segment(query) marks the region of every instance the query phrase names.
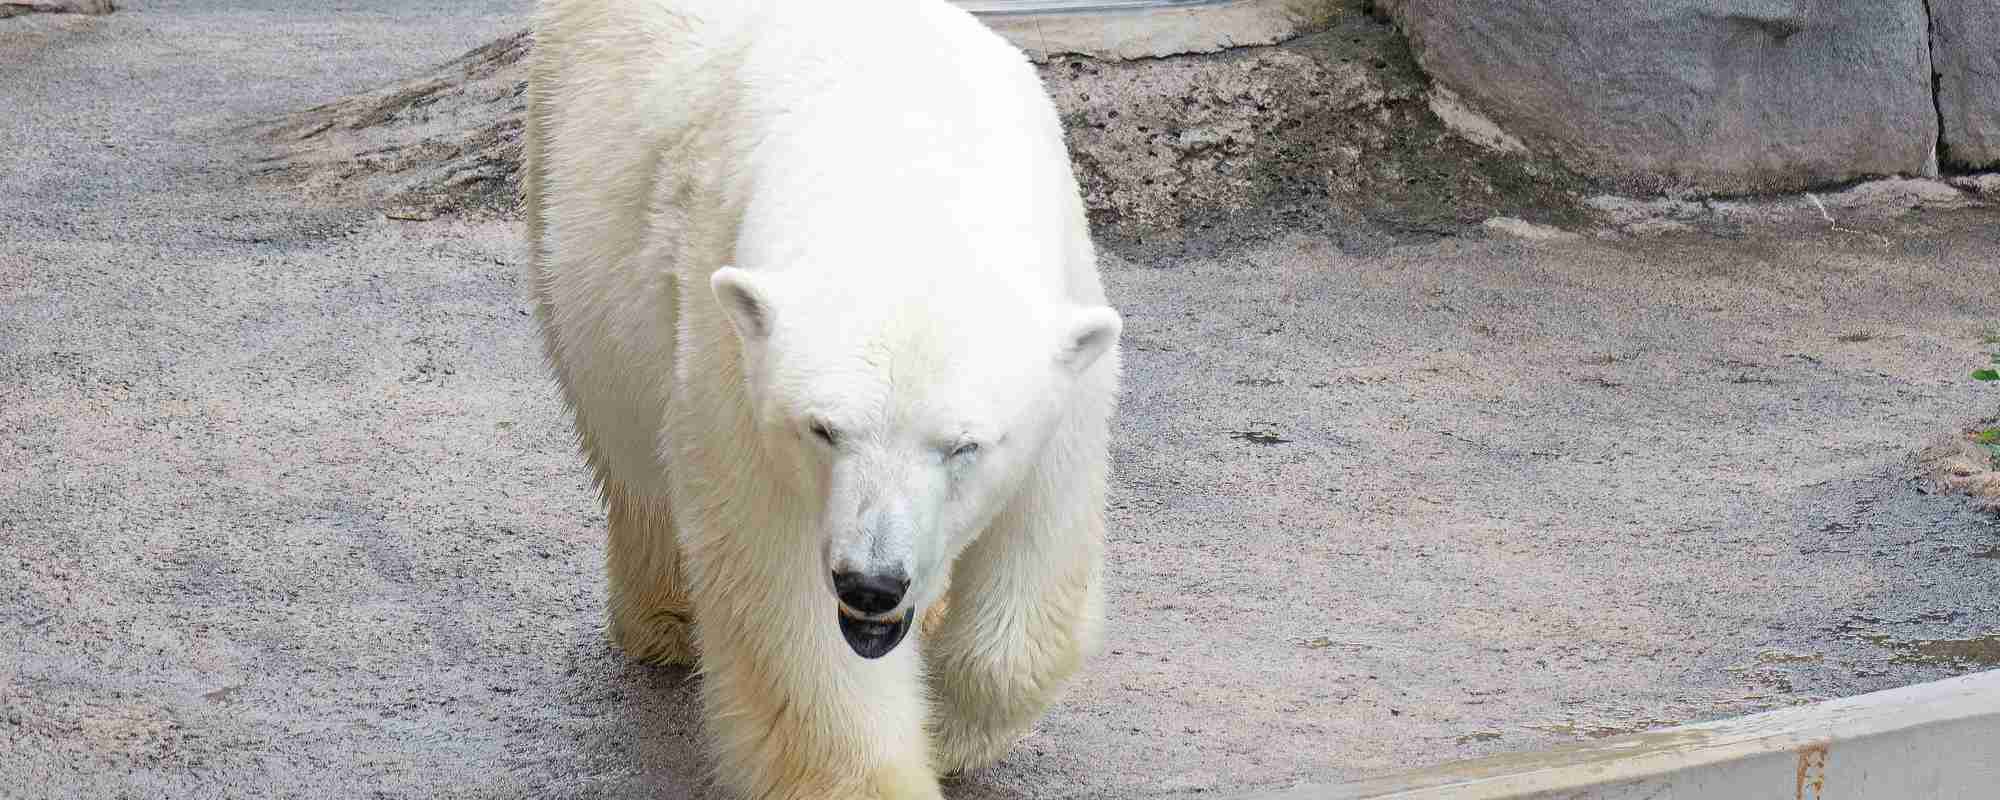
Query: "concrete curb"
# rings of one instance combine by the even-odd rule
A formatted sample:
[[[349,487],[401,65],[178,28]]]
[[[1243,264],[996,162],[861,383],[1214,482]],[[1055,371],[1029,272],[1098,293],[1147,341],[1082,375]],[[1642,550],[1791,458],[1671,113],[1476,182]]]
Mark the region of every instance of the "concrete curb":
[[[1246,800],[1634,800],[1649,798],[1692,800],[1746,798],[1926,800],[1933,798],[1993,797],[2000,789],[2000,669],[1951,679],[1721,721],[1673,728],[1536,753],[1514,754],[1447,765],[1397,776],[1332,786],[1306,787],[1242,797]]]
[[[1097,58],[1123,60],[1220,51],[1234,47],[1276,44],[1325,24],[1338,10],[1337,4],[1320,0],[1226,0],[1199,5],[1118,10],[1035,13],[1013,13],[985,10],[980,3],[962,3],[991,28],[1005,36],[1037,62],[1059,55],[1082,55]]]

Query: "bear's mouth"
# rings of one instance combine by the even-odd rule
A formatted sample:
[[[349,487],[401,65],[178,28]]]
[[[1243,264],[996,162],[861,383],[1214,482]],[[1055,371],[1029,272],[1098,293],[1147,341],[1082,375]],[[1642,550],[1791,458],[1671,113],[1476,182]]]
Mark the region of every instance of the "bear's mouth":
[[[895,618],[887,620],[866,619],[850,615],[843,606],[838,613],[840,630],[847,642],[857,655],[865,659],[876,659],[894,650],[908,632],[914,613],[907,609]]]

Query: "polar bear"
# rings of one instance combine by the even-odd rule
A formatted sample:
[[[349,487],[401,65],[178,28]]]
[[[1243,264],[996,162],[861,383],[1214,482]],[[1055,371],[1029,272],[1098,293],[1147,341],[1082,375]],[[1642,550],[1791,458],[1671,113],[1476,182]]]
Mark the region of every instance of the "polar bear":
[[[944,0],[542,0],[529,70],[524,186],[529,286],[549,366],[573,415],[580,446],[608,508],[608,621],[611,637],[633,658],[698,665],[719,781],[747,798],[939,798],[938,777],[999,758],[1055,698],[1099,642],[1107,436],[1118,386],[1121,316],[1107,304],[1056,112],[1021,52]]]

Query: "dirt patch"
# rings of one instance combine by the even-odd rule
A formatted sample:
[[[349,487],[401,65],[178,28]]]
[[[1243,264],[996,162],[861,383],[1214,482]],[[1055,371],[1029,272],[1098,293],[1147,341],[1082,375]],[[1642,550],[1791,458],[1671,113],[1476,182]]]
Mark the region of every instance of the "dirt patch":
[[[387,217],[408,220],[428,220],[443,216],[511,214],[519,189],[520,137],[524,124],[526,86],[523,61],[531,44],[528,32],[523,30],[473,50],[431,72],[281,118],[260,127],[257,134],[274,145],[276,152],[260,166],[259,176],[303,194],[342,202],[361,198],[378,203]]]
[[[1971,497],[1985,510],[2000,513],[2000,417],[1985,419],[1979,424],[1926,447],[1918,456],[1919,478],[1929,490],[1964,494]]]
[[[1351,2],[1332,14],[1329,28],[1274,47],[1241,49],[1217,55],[1119,62],[1065,56],[1044,65],[1044,78],[1062,116],[1094,226],[1108,245],[1142,257],[1150,249],[1229,244],[1259,223],[1280,223],[1334,239],[1349,253],[1385,244],[1465,234],[1493,216],[1513,216],[1539,223],[1570,225],[1586,219],[1578,201],[1585,184],[1553,162],[1494,152],[1448,132],[1427,101],[1429,85],[1394,27]]]
[[[117,9],[116,5],[108,0],[20,0],[16,2],[0,2],[0,19],[34,13],[67,13],[101,15],[111,13]]]
[[[1887,245],[1884,231],[1892,229],[1891,222],[1922,211],[1949,211],[1987,206],[1991,199],[1980,190],[1985,176],[1964,176],[1947,181],[1912,178],[1892,178],[1852,182],[1818,191],[1778,195],[1736,196],[1705,196],[1681,192],[1648,199],[1599,194],[1584,201],[1604,238],[1651,238],[1665,235],[1695,233],[1730,239],[1742,238],[1750,229],[1779,230],[1800,233],[1818,231],[1876,246]]]

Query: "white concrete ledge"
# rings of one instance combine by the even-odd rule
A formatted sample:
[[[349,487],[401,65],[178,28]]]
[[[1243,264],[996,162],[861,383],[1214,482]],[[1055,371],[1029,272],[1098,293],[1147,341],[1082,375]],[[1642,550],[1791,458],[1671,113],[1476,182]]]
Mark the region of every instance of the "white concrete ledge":
[[[1029,13],[1007,12],[1006,5],[966,0],[960,3],[1038,62],[1053,56],[1072,54],[1111,59],[1130,59],[1216,52],[1233,47],[1276,44],[1327,23],[1338,11],[1338,3],[1322,0],[1232,0],[1194,5],[1153,8],[1115,8],[1115,4],[1105,3],[1106,10]]]
[[[1655,731],[1537,753],[1508,755],[1448,765],[1398,776],[1334,786],[1304,787],[1246,797],[1264,800],[1743,800],[1758,798],[1797,800],[1947,800],[2000,797],[2000,670],[1728,720]]]

